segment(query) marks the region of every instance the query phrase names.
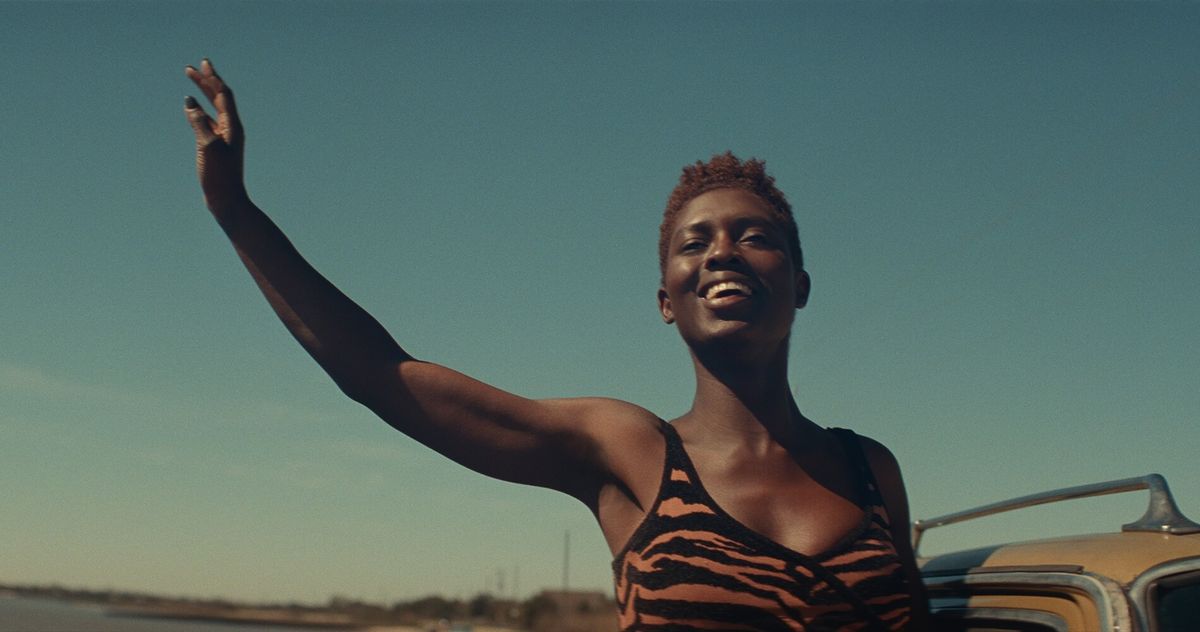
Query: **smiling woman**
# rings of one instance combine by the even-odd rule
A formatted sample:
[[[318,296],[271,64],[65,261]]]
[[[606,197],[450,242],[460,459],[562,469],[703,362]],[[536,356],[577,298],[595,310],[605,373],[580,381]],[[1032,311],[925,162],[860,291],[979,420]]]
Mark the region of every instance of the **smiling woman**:
[[[663,320],[676,325],[691,354],[696,386],[691,410],[669,423],[641,407],[617,400],[593,398],[532,400],[508,393],[446,368],[413,358],[371,317],[310,266],[266,215],[252,203],[242,181],[244,136],[231,91],[207,61],[186,71],[216,110],[215,121],[189,96],[184,109],[196,135],[198,173],[207,205],[283,324],[344,392],[398,430],[467,467],[495,478],[558,490],[579,499],[593,512],[612,551],[621,629],[625,630],[737,629],[742,630],[923,629],[926,608],[908,539],[908,510],[898,465],[884,446],[846,431],[823,428],[802,415],[792,396],[787,377],[788,342],[795,310],[805,306],[810,288],[790,207],[758,161],[742,162],[729,153],[687,168],[667,207],[661,233],[662,284],[658,294]]]
[[[659,299],[664,321],[678,325],[681,334],[693,349],[706,343],[690,335],[699,318],[724,331],[757,321],[758,326],[747,329],[787,340],[795,309],[803,307],[808,296],[809,278],[789,244],[787,226],[768,203],[755,194],[741,188],[718,188],[701,194],[689,201],[675,217],[667,246],[668,256],[663,265],[663,281]],[[725,350],[734,353],[752,351],[755,345],[742,345]],[[769,346],[771,352],[779,351],[781,345]]]

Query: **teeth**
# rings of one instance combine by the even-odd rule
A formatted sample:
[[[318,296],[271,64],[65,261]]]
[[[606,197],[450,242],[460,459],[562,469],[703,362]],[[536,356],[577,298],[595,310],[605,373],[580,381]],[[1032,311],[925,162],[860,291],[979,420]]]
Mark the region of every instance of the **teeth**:
[[[705,299],[711,299],[721,293],[731,291],[744,295],[751,295],[751,288],[746,284],[734,281],[721,282],[709,287],[705,295]]]

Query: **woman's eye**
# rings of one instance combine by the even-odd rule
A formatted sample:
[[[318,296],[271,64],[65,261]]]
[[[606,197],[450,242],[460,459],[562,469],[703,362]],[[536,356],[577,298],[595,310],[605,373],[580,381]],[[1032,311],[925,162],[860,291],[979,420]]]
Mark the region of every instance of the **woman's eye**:
[[[699,250],[704,248],[705,246],[704,242],[697,240],[691,240],[682,244],[680,248],[681,252],[689,252]]]
[[[751,233],[743,236],[743,241],[757,244],[764,243],[768,243],[768,239],[765,235],[757,233]]]

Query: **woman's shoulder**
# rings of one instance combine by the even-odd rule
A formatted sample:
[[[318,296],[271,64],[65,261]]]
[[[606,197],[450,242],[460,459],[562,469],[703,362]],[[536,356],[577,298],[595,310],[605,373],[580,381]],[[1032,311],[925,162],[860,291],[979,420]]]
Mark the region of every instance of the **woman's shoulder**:
[[[630,495],[638,503],[652,502],[660,480],[665,457],[667,424],[659,417],[643,407],[622,400],[606,398],[584,398],[576,401],[582,412],[577,422],[596,450],[595,458],[607,472],[606,483],[616,482],[621,494]]]
[[[863,454],[884,504],[890,515],[906,524],[908,519],[907,496],[899,463],[892,451],[882,443],[870,437],[855,433]]]
[[[837,427],[831,427],[827,430],[836,434],[851,435],[856,440],[868,462],[877,475],[882,471],[898,470],[898,463],[893,453],[884,444],[873,438],[850,429]]]
[[[869,436],[856,433],[865,453],[873,465],[877,463],[884,464],[896,464],[896,458],[889,448],[881,442]]]
[[[553,405],[569,409],[573,425],[577,431],[587,435],[601,444],[617,444],[644,445],[646,441],[654,442],[654,438],[661,437],[666,423],[659,417],[644,407],[620,399],[601,397],[580,397],[553,401]]]
[[[900,469],[898,461],[890,449],[880,442],[868,436],[859,435],[859,439],[871,468],[883,486],[885,480],[900,480]]]
[[[644,407],[620,399],[605,397],[576,397],[542,401],[548,404],[572,411],[578,423],[612,426],[632,425],[637,426],[657,426],[662,420]]]
[[[830,427],[829,432],[851,438],[861,450],[861,460],[865,460],[865,464],[869,470],[870,477],[874,479],[880,490],[885,500],[903,493],[903,482],[898,461],[889,448],[879,441],[873,438],[845,428],[838,428]]]

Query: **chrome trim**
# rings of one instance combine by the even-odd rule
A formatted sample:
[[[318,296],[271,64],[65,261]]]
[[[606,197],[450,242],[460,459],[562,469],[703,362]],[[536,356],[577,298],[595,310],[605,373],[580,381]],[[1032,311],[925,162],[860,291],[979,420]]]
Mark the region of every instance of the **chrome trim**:
[[[1044,573],[1048,572],[1077,574],[1083,572],[1083,567],[1079,565],[1057,564],[1047,564],[1043,565],[1032,564],[1028,565],[1016,565],[985,567],[977,567],[933,570],[929,571],[921,570],[921,577],[930,578],[951,575],[972,574],[970,575],[1020,572],[1035,572]]]
[[[930,529],[1003,512],[1066,500],[1134,491],[1145,489],[1150,492],[1149,506],[1142,517],[1135,521],[1122,526],[1122,531],[1145,531],[1157,533],[1183,534],[1200,532],[1200,525],[1183,516],[1174,500],[1164,477],[1156,472],[1142,476],[1065,488],[1023,496],[933,518],[914,521],[912,527],[912,546],[915,553],[919,548],[923,533]]]
[[[954,585],[966,586],[973,595],[979,589],[991,589],[1009,594],[1029,592],[1040,587],[1074,588],[1084,593],[1096,604],[1101,630],[1108,632],[1133,632],[1132,619],[1128,602],[1119,584],[1106,577],[1087,573],[1045,573],[1011,572],[1012,573],[961,574],[956,576],[930,577],[925,583],[931,599],[944,597],[935,593],[939,591],[954,592]]]
[[[949,614],[948,619],[959,620],[967,620],[982,619],[991,621],[998,620],[1009,622],[1031,623],[1045,626],[1057,632],[1071,632],[1065,620],[1054,614],[1048,612],[1010,608],[987,608],[947,607],[934,609],[933,615]]]
[[[1171,576],[1192,572],[1200,571],[1200,557],[1193,557],[1167,562],[1151,567],[1136,577],[1127,590],[1134,607],[1134,612],[1141,629],[1150,631],[1151,615],[1150,605],[1151,597],[1150,592],[1157,582]]]

